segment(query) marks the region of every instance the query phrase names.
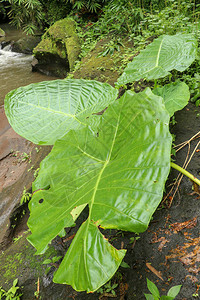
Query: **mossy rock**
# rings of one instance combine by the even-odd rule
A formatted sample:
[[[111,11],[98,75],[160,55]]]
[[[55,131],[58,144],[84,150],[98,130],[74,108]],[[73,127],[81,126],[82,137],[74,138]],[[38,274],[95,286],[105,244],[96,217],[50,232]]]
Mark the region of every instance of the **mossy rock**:
[[[24,235],[16,241],[12,243],[12,245],[0,254],[0,264],[1,268],[0,279],[0,286],[7,291],[11,287],[14,280],[18,277],[18,285],[21,290],[23,295],[22,299],[29,300],[35,299],[34,294],[37,288],[38,277],[40,281],[40,294],[42,298],[46,288],[51,289],[54,285],[52,282],[52,273],[55,269],[53,266],[49,276],[45,275],[45,270],[47,269],[47,265],[43,265],[43,261],[49,258],[59,255],[52,245],[51,245],[44,255],[34,255],[36,251],[26,239],[29,233],[24,233]]]
[[[0,37],[4,37],[5,35],[4,29],[3,31],[0,27]]]
[[[41,42],[35,47],[33,51],[34,55],[38,62],[38,64],[34,65],[34,71],[39,71],[49,75],[52,75],[60,77],[65,77],[69,71],[72,71],[74,66],[75,61],[78,60],[79,55],[81,50],[79,39],[76,33],[76,24],[74,20],[70,18],[66,18],[58,21],[50,27],[42,37]]]

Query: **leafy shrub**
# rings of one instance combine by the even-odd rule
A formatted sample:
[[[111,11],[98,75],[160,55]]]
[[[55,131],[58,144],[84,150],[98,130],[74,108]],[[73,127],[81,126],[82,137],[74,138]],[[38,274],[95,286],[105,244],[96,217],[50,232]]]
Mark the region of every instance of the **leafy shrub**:
[[[70,1],[73,5],[73,9],[77,9],[78,12],[80,13],[80,12],[84,13],[89,12],[95,13],[99,10],[100,10],[102,6],[103,6],[106,1],[107,0],[67,0]]]
[[[146,35],[148,35],[148,33],[157,35],[166,34],[175,34],[179,32],[184,32],[189,33],[197,31],[196,25],[198,20],[198,15],[194,11],[194,3],[191,1],[183,1],[185,2],[179,1],[171,0],[167,6],[161,10],[158,10],[154,12],[146,12],[144,20],[142,20],[140,24],[141,26],[141,32]],[[199,7],[197,4],[197,8]]]
[[[72,6],[69,2],[70,1],[62,0],[47,0],[49,1],[44,0],[40,0],[41,4],[42,2],[43,10],[45,15],[45,19],[43,21],[45,24],[50,25],[51,25],[57,21],[64,18],[71,12]]]
[[[42,26],[44,19],[44,14],[42,5],[40,1],[38,0],[2,0],[2,2],[5,2],[9,4],[5,7],[9,10],[8,15],[8,16],[11,20],[11,22],[10,23],[18,28],[22,28],[27,34],[34,34],[35,31],[42,28]]]
[[[139,94],[128,90],[121,98],[116,100],[118,91],[109,85],[94,81],[78,80],[59,80],[29,85],[10,92],[5,98],[5,109],[9,122],[18,133],[36,143],[54,145],[53,150],[42,162],[38,176],[33,184],[33,196],[29,206],[31,214],[28,223],[32,233],[28,239],[37,250],[37,254],[44,253],[52,239],[59,235],[64,236],[64,228],[74,226],[78,217],[85,208],[89,207],[89,213],[86,220],[82,223],[54,277],[55,283],[69,284],[78,291],[94,291],[111,279],[123,260],[126,250],[116,250],[103,235],[100,228],[125,230],[140,233],[146,229],[154,212],[162,199],[164,185],[170,169],[170,164],[172,138],[169,132],[169,117],[178,109],[184,107],[189,99],[188,87],[183,83],[173,84],[156,90],[157,96],[148,88]],[[185,36],[174,37],[176,46],[168,71],[174,68],[184,69],[195,59],[196,41],[191,38],[185,47]],[[163,42],[163,37],[153,43],[154,51],[159,54],[155,58],[157,68]],[[152,62],[151,58],[142,57],[148,68]],[[192,57],[185,61],[185,49],[189,51]],[[152,77],[160,73],[151,72],[153,68],[149,68],[149,73]],[[101,115],[97,114],[108,106],[107,110]],[[177,97],[177,90],[181,90],[181,95]],[[164,36],[168,43],[171,37]]]

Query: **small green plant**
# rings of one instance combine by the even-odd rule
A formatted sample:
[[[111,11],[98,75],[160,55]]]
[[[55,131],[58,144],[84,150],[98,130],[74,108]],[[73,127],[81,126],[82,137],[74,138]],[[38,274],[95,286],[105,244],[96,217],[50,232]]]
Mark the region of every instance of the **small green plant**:
[[[140,237],[138,236],[136,237],[132,237],[130,238],[130,242],[129,243],[131,244],[140,239]]]
[[[120,38],[116,39],[113,39],[103,47],[105,49],[98,55],[101,56],[106,56],[110,54],[111,56],[113,55],[115,51],[120,51],[120,46],[123,46],[124,47],[123,43],[122,43]]]
[[[175,298],[179,293],[182,285],[178,285],[171,288],[169,290],[167,294],[167,296],[160,296],[159,290],[158,289],[154,283],[147,278],[147,286],[151,294],[144,294],[147,300],[171,300],[175,299]]]
[[[103,295],[103,294],[107,294],[110,293],[114,296],[116,296],[116,294],[115,290],[118,286],[118,284],[116,283],[112,284],[110,280],[109,282],[97,290],[97,293],[99,293]]]
[[[36,283],[35,284],[37,285],[37,289],[34,293],[34,295],[35,299],[40,300],[42,300],[40,294],[40,281],[38,276],[38,279]]]
[[[38,175],[38,171],[39,173],[40,168],[37,168],[34,172],[33,176],[34,174],[34,178],[36,178]]]
[[[129,264],[124,261],[122,261],[120,265],[120,267],[125,268],[130,268],[130,266],[128,265]]]
[[[11,150],[10,152],[12,157],[16,157],[19,163],[21,164],[22,162],[26,162],[31,163],[31,151],[29,154],[25,152],[22,152],[21,154],[21,152],[17,150],[18,151]]]
[[[62,256],[54,256],[54,257],[50,259],[50,258],[43,261],[43,264],[47,265],[51,265],[45,270],[45,274],[46,274],[50,271],[51,267],[56,267],[55,263],[59,261],[61,258],[62,260]]]
[[[23,192],[20,202],[20,206],[21,205],[30,201],[32,194],[28,192],[27,191],[25,186]]]
[[[18,278],[14,280],[13,283],[12,287],[7,291],[5,290],[1,287],[0,288],[0,300],[2,299],[7,300],[20,300],[22,295],[23,294],[19,293],[19,287],[17,287],[18,279]]]

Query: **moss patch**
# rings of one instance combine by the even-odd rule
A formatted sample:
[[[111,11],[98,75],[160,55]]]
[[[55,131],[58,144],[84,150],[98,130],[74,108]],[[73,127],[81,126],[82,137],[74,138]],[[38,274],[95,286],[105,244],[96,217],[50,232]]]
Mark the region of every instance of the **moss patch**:
[[[0,27],[0,37],[4,37],[5,35],[4,29],[3,31]]]
[[[44,275],[46,267],[41,263],[49,257],[57,255],[57,253],[53,247],[49,248],[44,255],[38,256],[34,255],[36,251],[26,239],[27,234],[16,242],[13,243],[10,247],[0,254],[0,263],[1,269],[0,282],[0,286],[3,286],[5,289],[12,285],[13,280],[18,277],[19,281],[19,285],[23,285],[24,282],[29,279],[34,281],[33,283],[34,285],[38,277],[42,277]]]
[[[47,35],[51,36],[53,40],[57,41],[58,40],[64,40],[73,36],[76,36],[76,24],[74,20],[70,18],[66,18],[56,22],[55,24],[51,26],[45,34],[44,37]]]
[[[84,58],[82,60],[79,66],[76,71],[72,73],[74,78],[79,78],[97,80],[102,82],[106,82],[114,86],[114,84],[117,80],[120,74],[120,69],[123,65],[122,60],[124,60],[128,52],[132,52],[132,44],[125,40],[123,41],[124,47],[122,46],[119,47],[120,51],[115,50],[113,55],[109,54],[105,56],[101,56],[108,44],[109,46],[110,37],[106,37],[98,42],[93,50]]]

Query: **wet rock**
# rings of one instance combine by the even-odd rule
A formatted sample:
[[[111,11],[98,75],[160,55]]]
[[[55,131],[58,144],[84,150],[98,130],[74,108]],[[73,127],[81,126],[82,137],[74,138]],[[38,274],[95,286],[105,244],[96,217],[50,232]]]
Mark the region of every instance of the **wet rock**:
[[[74,20],[67,18],[58,21],[48,29],[46,33],[42,36],[42,40],[33,51],[34,55],[38,62],[32,64],[32,70],[59,77],[65,77],[68,71],[73,69],[74,63],[78,58],[81,49],[79,39],[76,33],[75,22]]]
[[[35,256],[35,250],[27,240],[28,233],[24,232],[9,247],[4,252],[0,253],[0,263],[1,267],[0,284],[6,291],[11,287],[14,280],[18,277],[18,285],[22,294],[23,294],[22,299],[29,300],[35,299],[34,294],[39,286],[39,295],[44,299],[51,299],[49,298],[45,298],[46,290],[47,289],[51,290],[55,288],[56,285],[52,283],[52,273],[56,269],[52,266],[52,272],[46,276],[45,272],[47,265],[42,264],[45,259],[54,257],[58,255],[57,251],[51,246],[44,255]],[[60,288],[59,293],[65,292],[71,288],[61,285]],[[60,299],[57,291],[58,298],[54,299]]]
[[[3,31],[0,27],[0,37],[4,37],[5,35],[4,29]]]
[[[11,44],[11,41],[2,41],[0,44],[2,49],[3,49],[7,46]]]
[[[37,148],[37,146],[21,137],[14,132],[10,126],[5,115],[3,107],[0,107],[0,229],[1,227],[0,236],[0,249],[3,249],[10,242],[14,228],[11,220],[14,213],[19,206],[19,204],[25,186],[27,190],[31,188],[31,184],[34,179],[34,172],[39,166],[40,161],[47,155],[51,148],[49,147],[41,147]]]
[[[32,54],[33,50],[38,44],[40,42],[41,38],[40,36],[27,36],[20,39],[12,44],[12,51],[14,52],[28,54]]]

